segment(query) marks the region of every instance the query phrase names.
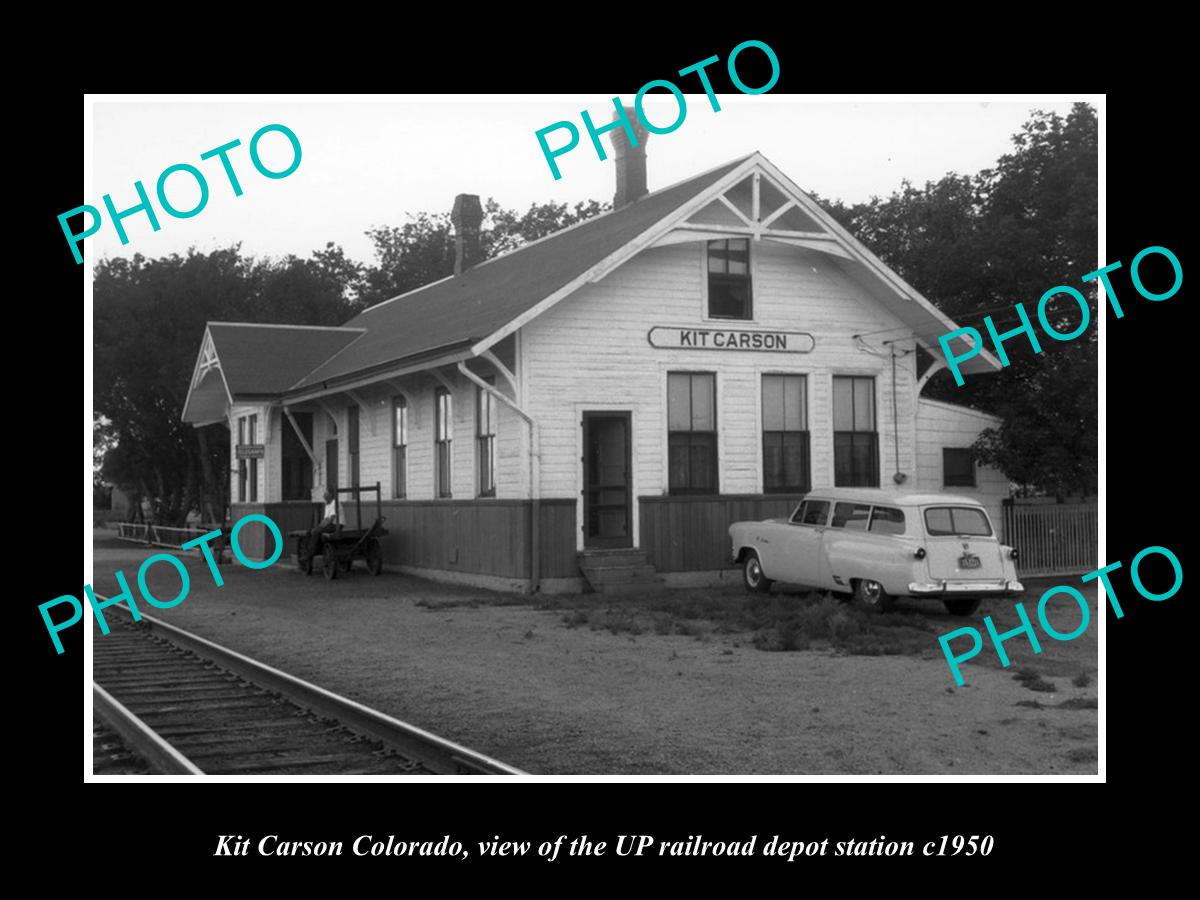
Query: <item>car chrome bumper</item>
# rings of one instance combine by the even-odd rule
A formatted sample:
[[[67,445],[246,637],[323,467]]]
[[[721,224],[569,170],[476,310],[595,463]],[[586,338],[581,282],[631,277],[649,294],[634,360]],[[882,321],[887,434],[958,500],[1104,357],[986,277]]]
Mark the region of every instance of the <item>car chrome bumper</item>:
[[[1025,589],[1019,581],[999,581],[977,582],[945,580],[934,582],[915,582],[908,585],[909,594],[916,596],[992,595],[999,596],[1021,594]]]

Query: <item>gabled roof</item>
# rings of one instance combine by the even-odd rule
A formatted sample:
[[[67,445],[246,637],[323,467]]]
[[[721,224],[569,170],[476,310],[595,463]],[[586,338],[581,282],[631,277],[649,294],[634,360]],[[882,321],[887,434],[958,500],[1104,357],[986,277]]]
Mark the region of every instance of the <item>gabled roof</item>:
[[[309,371],[332,356],[362,334],[362,329],[250,323],[209,322],[203,340],[182,416],[183,420],[198,425],[223,420],[225,405],[235,401],[278,397]]]
[[[301,390],[366,369],[441,348],[482,341],[620,249],[743,163],[747,156],[673,186],[651,193],[621,208],[587,220],[478,265],[460,275],[445,279],[367,309],[345,325],[367,331],[349,350],[311,372],[293,388]]]
[[[215,421],[217,395],[211,394],[193,407],[193,395],[213,367],[225,377],[228,399],[282,397],[299,400],[363,384],[382,377],[473,357],[589,282],[597,280],[639,252],[662,241],[713,239],[725,228],[705,217],[714,208],[734,232],[826,252],[937,356],[937,337],[958,326],[874,255],[761,154],[756,152],[520,247],[468,270],[368,308],[338,329],[211,322],[183,415],[187,422]],[[999,361],[986,350],[960,364],[964,372],[999,369]],[[738,192],[753,179],[753,215],[738,209]],[[759,208],[758,179],[773,195],[774,213]],[[219,367],[206,361],[206,353],[221,360]]]
[[[208,326],[227,386],[233,397],[274,395],[283,393],[308,373],[362,335],[362,329],[351,326],[337,327],[319,327],[246,323],[212,322]]]

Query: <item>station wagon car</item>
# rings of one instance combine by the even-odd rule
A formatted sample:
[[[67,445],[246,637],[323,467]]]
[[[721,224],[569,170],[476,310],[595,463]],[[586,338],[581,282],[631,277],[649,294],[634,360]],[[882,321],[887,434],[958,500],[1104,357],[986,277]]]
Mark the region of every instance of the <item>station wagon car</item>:
[[[881,611],[889,610],[897,597],[926,597],[941,600],[952,615],[970,615],[984,598],[1018,596],[1023,590],[1015,571],[1016,549],[1001,544],[983,505],[968,497],[937,493],[902,493],[873,489],[831,488],[809,492],[788,518],[734,523],[729,529],[733,563],[741,565],[747,589],[766,593],[775,581],[830,591]]]

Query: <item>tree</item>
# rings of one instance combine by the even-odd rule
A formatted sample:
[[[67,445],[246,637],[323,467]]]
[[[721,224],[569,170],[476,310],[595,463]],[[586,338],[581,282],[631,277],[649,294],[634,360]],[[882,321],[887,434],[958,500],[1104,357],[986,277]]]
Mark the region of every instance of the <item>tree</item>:
[[[523,245],[610,210],[612,204],[592,200],[577,203],[570,209],[563,203],[548,202],[543,204],[534,204],[523,214],[501,208],[493,199],[489,198],[485,206],[485,225],[490,225],[484,232],[484,244],[485,256],[489,257],[509,252]]]
[[[363,308],[410,291],[453,274],[455,257],[454,233],[449,213],[421,213],[409,215],[409,221],[401,226],[376,227],[366,231],[374,245],[377,265],[366,270],[359,305]],[[483,225],[480,236],[481,250],[484,260],[502,254],[610,209],[611,205],[593,200],[577,203],[571,209],[564,203],[532,204],[524,214],[503,208],[490,197],[484,205]]]
[[[338,324],[352,313],[351,299],[361,276],[360,267],[346,260],[340,248],[330,245],[305,260],[292,257],[276,262],[245,257],[236,245],[205,254],[192,251],[152,260],[140,256],[102,260],[94,272],[94,413],[103,418],[107,442],[101,472],[105,481],[151,501],[155,522],[180,525],[190,511],[205,505],[209,516],[224,508],[222,485],[228,485],[227,432],[219,425],[197,430],[180,420],[195,357],[208,320],[265,321],[298,324]]]
[[[1058,285],[1073,285],[1087,297],[1091,327],[1072,342],[1056,342],[1041,336],[1042,353],[1035,353],[1021,336],[1004,344],[1012,363],[997,374],[968,377],[960,388],[946,371],[933,375],[926,389],[927,395],[987,410],[1004,418],[1002,427],[985,431],[974,448],[980,461],[1000,468],[1010,479],[1035,490],[1058,496],[1095,493],[1097,468],[1096,317],[1097,292],[1093,283],[1085,288],[1079,277],[1094,269],[1097,226],[1097,131],[1095,110],[1077,103],[1066,117],[1036,110],[1013,138],[1014,149],[991,168],[969,177],[951,173],[918,189],[906,181],[891,197],[848,206],[838,201],[821,201],[835,218],[961,326],[973,326],[986,336],[983,318],[989,314],[1000,334],[1020,324],[1014,304],[1021,301],[1032,320],[1042,293]],[[1076,329],[1082,315],[1073,299],[1058,297],[1047,306],[1048,319],[1063,333]],[[897,331],[876,336],[879,341],[904,336]]]

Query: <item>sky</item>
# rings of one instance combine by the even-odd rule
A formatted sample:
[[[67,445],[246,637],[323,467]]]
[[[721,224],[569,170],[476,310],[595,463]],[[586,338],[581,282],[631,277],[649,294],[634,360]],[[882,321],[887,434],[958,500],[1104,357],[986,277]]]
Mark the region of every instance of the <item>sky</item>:
[[[528,97],[402,97],[385,99],[176,101],[99,99],[94,103],[90,192],[82,201],[102,209],[104,193],[120,211],[138,203],[134,182],[140,180],[154,203],[162,229],[155,233],[142,212],[122,220],[130,243],[123,245],[108,218],[89,240],[92,262],[104,257],[182,253],[192,246],[204,252],[241,241],[244,252],[257,256],[307,255],[333,241],[359,262],[374,262],[368,227],[404,224],[407,213],[450,211],[456,193],[472,193],[522,211],[532,203],[613,199],[614,168],[606,136],[607,162],[598,160],[579,115],[586,108],[597,124],[610,121],[611,95]],[[803,189],[851,203],[889,194],[906,179],[921,185],[951,171],[972,175],[1012,149],[1011,139],[1034,108],[1068,113],[1070,101],[819,102],[790,95],[717,95],[721,110],[714,111],[703,93],[686,96],[687,115],[674,133],[650,136],[647,146],[648,188],[658,189],[759,150]],[[204,173],[210,193],[207,205],[192,218],[173,218],[162,211],[154,194],[160,173],[176,163],[188,163]],[[252,134],[267,124],[284,124],[296,134],[303,152],[299,167],[286,178],[268,179],[255,171],[247,151]],[[557,158],[562,177],[555,181],[534,134],[540,129],[564,119],[574,123],[582,135],[575,149]],[[177,172],[166,181],[167,197],[176,208],[187,211],[199,200],[199,189],[191,175]],[[282,171],[293,159],[287,138],[273,131],[259,144],[266,167]],[[242,143],[228,155],[245,193],[236,198],[217,158],[201,161],[200,154],[236,139]],[[667,124],[679,114],[675,101],[666,94],[644,106],[651,123]],[[552,148],[567,139],[565,130],[547,136]]]

